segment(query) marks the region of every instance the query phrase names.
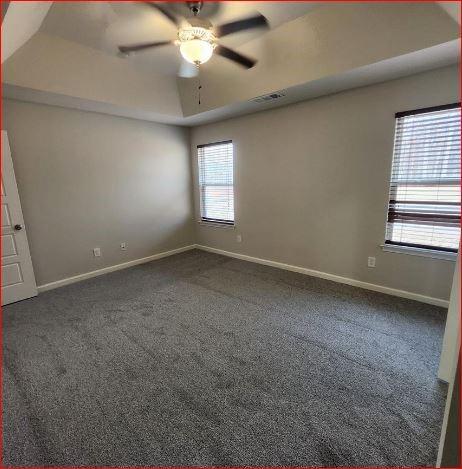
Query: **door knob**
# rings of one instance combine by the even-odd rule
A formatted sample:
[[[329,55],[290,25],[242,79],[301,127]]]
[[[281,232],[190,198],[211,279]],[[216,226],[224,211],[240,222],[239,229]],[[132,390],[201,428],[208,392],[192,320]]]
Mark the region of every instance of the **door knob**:
[[[17,224],[15,225],[14,226],[14,230],[18,231],[22,230],[22,226],[21,224]]]

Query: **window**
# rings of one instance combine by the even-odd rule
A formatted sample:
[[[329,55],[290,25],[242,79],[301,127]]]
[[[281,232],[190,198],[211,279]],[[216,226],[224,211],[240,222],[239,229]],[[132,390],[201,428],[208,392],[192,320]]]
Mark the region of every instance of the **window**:
[[[198,146],[199,183],[201,219],[206,222],[234,225],[234,197],[233,174],[233,145],[231,141],[227,141]]]
[[[432,108],[396,113],[395,142],[392,169],[385,244],[450,252],[457,252],[459,246],[461,205],[460,194],[460,179],[461,175],[460,152],[461,125],[460,120],[460,103]]]

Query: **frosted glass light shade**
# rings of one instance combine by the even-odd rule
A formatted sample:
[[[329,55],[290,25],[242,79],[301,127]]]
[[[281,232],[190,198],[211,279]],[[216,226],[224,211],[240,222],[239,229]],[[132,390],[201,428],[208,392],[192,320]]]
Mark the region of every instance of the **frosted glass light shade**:
[[[189,41],[181,43],[180,48],[181,55],[189,62],[195,64],[202,64],[208,61],[211,57],[213,53],[213,47],[211,43],[198,39],[194,39]]]

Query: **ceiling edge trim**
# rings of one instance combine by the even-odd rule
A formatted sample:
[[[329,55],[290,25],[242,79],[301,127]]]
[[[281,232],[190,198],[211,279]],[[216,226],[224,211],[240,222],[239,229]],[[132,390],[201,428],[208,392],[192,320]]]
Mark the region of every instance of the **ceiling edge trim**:
[[[119,106],[113,104],[95,101],[3,83],[3,98],[74,109],[105,114],[170,125],[193,127],[244,115],[255,113],[304,101],[339,92],[389,81],[452,65],[459,63],[460,51],[460,44],[458,39],[422,50],[365,66],[336,75],[305,83],[284,89],[284,96],[279,99],[258,104],[254,99],[236,103],[187,117],[166,115],[144,110]]]
[[[2,83],[2,94],[3,98],[32,103],[49,105],[78,110],[134,119],[170,125],[186,125],[183,121],[183,117],[176,117],[139,109],[119,106],[113,104],[74,97],[66,95],[29,88],[10,84]]]

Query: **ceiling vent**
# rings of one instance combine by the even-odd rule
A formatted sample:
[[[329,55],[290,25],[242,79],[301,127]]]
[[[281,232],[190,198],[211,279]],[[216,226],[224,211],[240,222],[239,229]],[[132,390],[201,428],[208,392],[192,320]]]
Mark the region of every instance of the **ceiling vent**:
[[[282,91],[278,91],[276,92],[254,98],[252,101],[256,103],[261,103],[273,101],[281,98],[285,97],[285,93]]]

